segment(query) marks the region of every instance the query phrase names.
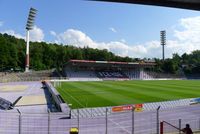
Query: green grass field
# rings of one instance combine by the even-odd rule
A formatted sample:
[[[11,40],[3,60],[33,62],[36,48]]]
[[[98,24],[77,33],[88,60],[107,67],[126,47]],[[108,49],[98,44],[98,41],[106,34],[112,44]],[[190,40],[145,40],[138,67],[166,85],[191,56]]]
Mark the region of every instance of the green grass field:
[[[113,81],[91,82],[63,82],[60,87],[56,87],[57,91],[58,90],[65,102],[72,104],[72,108],[95,107],[108,106],[112,106],[128,104],[135,104],[149,102],[154,102],[172,100],[187,98],[200,97],[200,81],[194,80],[161,80],[141,81]]]

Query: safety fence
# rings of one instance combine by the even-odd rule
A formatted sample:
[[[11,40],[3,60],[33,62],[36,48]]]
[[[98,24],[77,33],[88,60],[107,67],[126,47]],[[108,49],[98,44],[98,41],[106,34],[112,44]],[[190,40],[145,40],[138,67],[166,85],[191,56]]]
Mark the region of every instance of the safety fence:
[[[5,134],[33,134],[37,133],[42,134],[60,134],[69,133],[70,129],[74,127],[78,128],[80,134],[159,134],[161,129],[160,128],[160,122],[166,121],[170,123],[179,128],[185,127],[185,124],[189,123],[191,127],[195,132],[200,130],[200,109],[198,104],[194,106],[184,107],[180,107],[171,109],[161,110],[158,106],[157,110],[149,111],[137,112],[133,110],[128,110],[124,112],[110,112],[106,108],[105,114],[101,116],[81,117],[81,111],[77,110],[77,115],[70,118],[66,115],[62,113],[35,114],[31,114],[16,112],[15,113],[11,112],[0,112],[0,133]],[[165,129],[165,133],[173,133],[173,128],[169,128]]]
[[[151,132],[152,134],[156,132],[156,126],[155,113],[153,113],[147,118],[143,118],[143,116],[139,114],[135,117],[134,112],[129,112],[121,113],[105,114],[105,116],[94,117],[88,118],[84,118],[80,117],[80,113],[78,112],[77,118],[73,118],[69,119],[68,116],[63,115],[65,114],[57,114],[53,113],[47,114],[28,114],[6,113],[0,113],[0,133],[7,134],[33,134],[37,133],[42,134],[58,134],[69,133],[70,129],[70,128],[74,127],[78,128],[80,134],[104,134],[102,133],[109,134],[130,134],[135,133],[135,134]],[[145,120],[149,120],[148,124]],[[149,128],[144,128],[147,127]]]

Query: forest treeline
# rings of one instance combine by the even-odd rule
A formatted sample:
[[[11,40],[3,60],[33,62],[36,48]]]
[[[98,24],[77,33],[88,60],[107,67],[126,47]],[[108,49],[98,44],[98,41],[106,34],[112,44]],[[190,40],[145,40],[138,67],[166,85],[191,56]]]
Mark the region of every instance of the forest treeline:
[[[132,62],[139,61],[139,58],[122,57],[118,56],[111,52],[105,49],[102,50],[85,47],[86,48],[79,48],[72,46],[52,43],[40,42],[30,42],[30,65],[31,69],[36,70],[45,70],[55,68],[61,68],[67,61],[71,59],[88,60],[111,61]],[[10,70],[10,69],[23,71],[25,64],[25,56],[26,44],[25,40],[16,38],[7,34],[0,34],[0,71]],[[173,58],[167,59],[163,62],[162,60],[158,59],[153,59],[157,64],[156,70],[162,72],[172,73],[176,73],[181,68],[187,73],[200,73],[200,51],[196,50],[189,54],[184,53],[183,55],[173,54]]]
[[[73,46],[67,45],[53,44],[42,42],[30,42],[30,68],[34,70],[45,70],[55,68],[61,68],[67,61],[71,59],[88,60],[96,60],[117,61],[121,61],[128,62],[135,61],[134,59],[127,57],[121,57],[116,55],[111,52],[109,52],[105,49],[102,50],[85,47],[86,48],[78,48]],[[0,34],[0,71],[5,70],[9,70],[12,68],[15,70],[24,70],[25,62],[26,43],[25,40],[16,38],[7,34]]]

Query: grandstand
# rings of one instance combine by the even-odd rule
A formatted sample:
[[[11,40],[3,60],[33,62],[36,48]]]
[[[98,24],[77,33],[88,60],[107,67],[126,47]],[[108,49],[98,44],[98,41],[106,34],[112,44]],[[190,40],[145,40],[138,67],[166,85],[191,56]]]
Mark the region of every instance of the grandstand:
[[[62,74],[58,72],[58,71],[54,69],[50,70],[38,71],[34,71],[23,73],[25,72],[0,72],[0,82],[26,81],[38,81],[48,79],[68,79],[72,81],[85,81],[90,80],[94,81],[105,80],[135,80],[162,79],[176,79],[176,78],[180,79],[184,78],[185,80],[185,76],[184,73],[174,74],[168,74],[159,72],[155,72],[154,69],[156,65],[156,63],[152,62],[122,62],[104,61],[100,61],[80,60],[69,60],[65,65],[63,69],[63,73]],[[186,78],[190,78],[195,79],[200,77],[193,76],[189,76]]]
[[[139,80],[152,79],[178,78],[182,78],[184,77],[180,74],[171,74],[159,73],[154,71],[154,67],[156,66],[156,63],[152,62],[123,62],[103,61],[99,61],[79,60],[70,60],[70,61],[66,63],[64,69],[63,68],[64,76],[70,79],[71,80],[128,80],[141,79]]]

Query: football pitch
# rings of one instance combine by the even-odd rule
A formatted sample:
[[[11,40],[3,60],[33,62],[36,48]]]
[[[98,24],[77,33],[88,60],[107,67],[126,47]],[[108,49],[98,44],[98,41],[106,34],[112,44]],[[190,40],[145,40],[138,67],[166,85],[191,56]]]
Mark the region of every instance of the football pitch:
[[[149,102],[157,102],[161,101],[174,100],[186,98],[193,98],[200,97],[200,81],[196,80],[154,80],[144,81],[137,80],[133,81],[106,81],[84,82],[62,82],[60,86],[56,88],[66,103],[71,104],[71,108],[79,108],[92,107],[113,106],[129,104],[135,104]]]

